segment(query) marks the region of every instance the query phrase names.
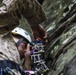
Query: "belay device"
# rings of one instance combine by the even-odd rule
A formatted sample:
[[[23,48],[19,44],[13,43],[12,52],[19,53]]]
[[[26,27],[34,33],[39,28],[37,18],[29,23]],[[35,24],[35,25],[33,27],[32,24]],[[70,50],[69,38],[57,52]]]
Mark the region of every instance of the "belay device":
[[[43,59],[42,55],[43,55],[45,51],[44,50],[44,46],[42,41],[40,40],[36,40],[34,43],[34,49],[32,50],[31,59],[33,63],[35,74],[36,75],[42,75],[48,70],[49,70],[45,63],[45,61]]]

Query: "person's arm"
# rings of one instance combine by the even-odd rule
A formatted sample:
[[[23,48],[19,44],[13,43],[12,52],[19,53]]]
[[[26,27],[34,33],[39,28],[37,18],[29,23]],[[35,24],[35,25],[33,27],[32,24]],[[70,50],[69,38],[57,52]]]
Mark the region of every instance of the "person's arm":
[[[44,40],[44,38],[46,37],[46,33],[44,29],[41,25],[39,25],[41,23],[46,20],[46,17],[44,12],[40,4],[37,2],[37,0],[26,0],[26,1],[24,1],[25,2],[25,4],[23,3],[25,7],[27,5],[27,8],[23,7],[23,9],[22,9],[22,14],[23,14],[23,16],[26,18],[30,26],[31,26],[35,38],[35,40],[37,37],[40,37],[42,40]],[[25,4],[27,4],[25,5]],[[25,11],[25,10],[27,10]],[[38,34],[38,35],[37,34]]]
[[[38,25],[47,19],[46,18],[46,17],[41,5],[39,4],[37,0],[25,0],[23,4],[24,6],[22,10],[22,13],[25,18],[26,18],[30,25],[31,26],[35,26],[38,27],[35,25]],[[26,5],[27,8],[25,8]]]
[[[27,48],[25,51],[25,56],[24,69],[27,70],[31,70],[31,63],[30,50],[30,45],[28,43]]]
[[[37,0],[4,0],[2,2],[1,5],[3,5],[0,7],[0,17],[4,15],[5,16],[5,14],[8,14],[12,12],[16,12],[16,13],[13,14],[11,15],[15,15],[16,14],[17,17],[17,14],[16,13],[18,13],[19,12],[21,14],[26,18],[30,25],[32,26],[32,25],[37,25],[39,24],[42,22],[46,19],[45,13],[44,12],[41,6],[37,1]],[[18,12],[16,12],[16,9]]]

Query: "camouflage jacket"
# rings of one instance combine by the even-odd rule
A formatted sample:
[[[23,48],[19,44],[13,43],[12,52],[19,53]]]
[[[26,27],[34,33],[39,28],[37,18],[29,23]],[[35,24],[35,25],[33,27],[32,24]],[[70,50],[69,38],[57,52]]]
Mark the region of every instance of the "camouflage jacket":
[[[30,25],[35,25],[39,24],[46,19],[46,17],[42,8],[40,4],[35,0],[2,0],[4,1],[0,4],[2,5],[0,8],[0,34],[7,32],[13,29],[18,25],[19,25],[19,20],[21,17],[22,14],[24,18],[26,18]]]

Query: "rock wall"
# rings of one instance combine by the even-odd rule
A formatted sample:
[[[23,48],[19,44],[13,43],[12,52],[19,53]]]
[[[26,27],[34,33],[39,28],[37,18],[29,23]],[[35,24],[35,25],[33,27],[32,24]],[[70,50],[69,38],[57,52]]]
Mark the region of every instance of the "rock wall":
[[[43,6],[43,7],[48,18],[48,20],[46,20],[43,24],[43,25],[45,28],[48,34],[48,43],[45,47],[45,52],[46,50],[45,57],[47,60],[47,62],[46,62],[49,68],[49,71],[44,75],[76,75],[75,68],[76,70],[76,67],[72,67],[76,65],[76,60],[75,62],[76,57],[74,57],[76,53],[76,19],[75,21],[76,17],[76,1],[74,0],[45,0],[42,6]],[[66,66],[68,65],[68,67],[65,68],[65,66]],[[70,64],[68,64],[69,62],[70,61],[71,61]],[[74,61],[72,60],[70,59],[74,59]],[[73,61],[74,63],[71,62]]]

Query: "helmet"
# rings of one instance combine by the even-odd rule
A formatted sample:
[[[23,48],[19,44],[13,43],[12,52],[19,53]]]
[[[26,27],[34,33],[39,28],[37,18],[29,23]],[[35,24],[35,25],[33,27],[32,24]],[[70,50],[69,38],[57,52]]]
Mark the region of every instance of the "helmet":
[[[29,42],[31,42],[32,41],[30,35],[29,36],[28,32],[21,28],[17,27],[12,31],[12,34],[17,34],[23,37]]]

